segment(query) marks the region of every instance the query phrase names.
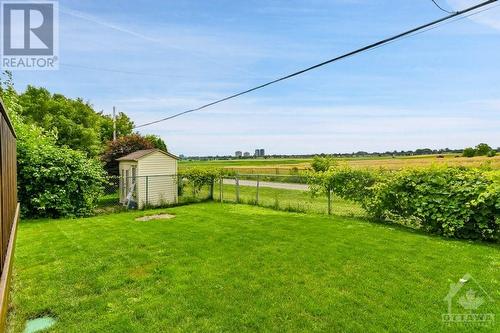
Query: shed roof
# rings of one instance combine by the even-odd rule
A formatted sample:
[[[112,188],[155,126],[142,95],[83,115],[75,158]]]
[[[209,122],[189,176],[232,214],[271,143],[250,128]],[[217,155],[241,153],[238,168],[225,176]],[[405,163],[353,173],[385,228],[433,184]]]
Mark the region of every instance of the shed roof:
[[[147,149],[145,150],[139,150],[117,159],[117,161],[138,161],[138,160],[151,154],[157,152],[159,152],[165,155],[178,160],[179,158],[176,156],[172,154],[159,149]]]

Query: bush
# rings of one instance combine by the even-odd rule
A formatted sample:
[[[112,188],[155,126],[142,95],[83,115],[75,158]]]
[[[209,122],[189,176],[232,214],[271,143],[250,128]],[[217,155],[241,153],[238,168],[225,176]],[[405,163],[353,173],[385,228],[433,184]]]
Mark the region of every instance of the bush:
[[[312,169],[316,172],[324,172],[329,170],[332,165],[332,159],[328,157],[323,157],[315,156],[311,164]]]
[[[44,132],[39,126],[27,124],[19,112],[21,107],[17,101],[17,95],[12,89],[2,90],[2,96],[9,111],[9,115],[15,128],[17,136],[18,182],[18,194],[23,217],[50,217],[73,216],[84,216],[92,214],[102,190],[104,179],[104,172],[101,165],[96,159],[87,159],[84,153],[56,146],[57,138],[55,134]]]
[[[185,180],[191,185],[193,192],[193,196],[196,196],[203,186],[213,186],[214,182],[218,180],[222,177],[230,174],[234,174],[234,172],[230,172],[224,169],[220,168],[209,168],[197,167],[193,167],[181,171],[179,173],[181,180]],[[183,181],[179,182],[184,185]]]
[[[347,166],[341,166],[322,172],[306,172],[305,174],[312,193],[315,194],[321,193],[326,194],[332,192],[340,197],[344,199],[358,202],[362,202],[369,193],[370,193],[368,189],[373,185],[376,179],[376,175],[373,171],[357,169],[353,169]]]
[[[394,173],[377,182],[371,189],[371,194],[366,197],[363,204],[368,213],[376,218],[390,220],[394,222],[424,229],[425,231],[451,237],[471,239],[498,240],[500,231],[500,173],[496,171],[489,171],[456,167],[436,167],[428,169],[409,169]]]
[[[463,157],[474,157],[476,154],[476,152],[474,148],[468,147],[463,150]]]
[[[40,147],[27,146],[21,142],[18,146],[18,175],[19,195],[23,216],[28,217],[50,217],[55,218],[65,216],[87,216],[92,214],[102,193],[104,180],[104,172],[100,163],[96,160],[86,158],[84,153],[65,148],[56,147],[51,145]]]
[[[497,152],[494,150],[490,150],[486,156],[489,157],[493,157],[497,155]]]

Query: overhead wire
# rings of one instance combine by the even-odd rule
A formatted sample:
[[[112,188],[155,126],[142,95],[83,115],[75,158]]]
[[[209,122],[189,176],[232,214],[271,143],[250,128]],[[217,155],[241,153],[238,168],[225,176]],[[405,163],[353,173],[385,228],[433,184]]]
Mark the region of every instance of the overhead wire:
[[[451,23],[480,13],[498,6],[493,6],[474,12],[476,10],[499,1],[497,0],[489,0],[463,10],[455,12],[449,15],[439,19],[417,27],[396,35],[371,44],[317,64],[279,78],[240,92],[203,105],[198,107],[180,112],[173,115],[139,125],[134,127],[134,129],[151,125],[178,117],[190,113],[202,110],[209,107],[257,90],[261,89],[270,85],[289,79],[325,65],[351,57],[355,55],[382,47],[397,41],[423,33],[427,31],[435,29],[447,23]],[[448,21],[454,18],[456,20]]]

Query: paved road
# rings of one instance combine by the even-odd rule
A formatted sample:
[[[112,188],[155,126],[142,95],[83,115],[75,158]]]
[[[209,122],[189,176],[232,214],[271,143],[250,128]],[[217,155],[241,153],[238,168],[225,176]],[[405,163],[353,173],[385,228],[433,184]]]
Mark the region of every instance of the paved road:
[[[308,185],[303,184],[289,183],[272,182],[260,181],[259,184],[260,187],[274,188],[276,189],[297,190],[306,191],[309,189]],[[239,180],[240,187],[241,186],[257,187],[257,182],[252,180]],[[224,184],[231,185],[235,185],[236,181],[233,179],[224,179]]]

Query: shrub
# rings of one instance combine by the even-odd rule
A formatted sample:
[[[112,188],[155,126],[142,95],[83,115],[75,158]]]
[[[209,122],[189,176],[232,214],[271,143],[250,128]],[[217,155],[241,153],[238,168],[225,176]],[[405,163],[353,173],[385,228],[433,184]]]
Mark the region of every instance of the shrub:
[[[17,95],[13,89],[2,90],[2,96],[9,111],[9,115],[15,128],[17,137],[18,181],[18,194],[23,217],[44,217],[83,216],[92,214],[102,190],[104,179],[104,172],[99,162],[94,159],[88,159],[84,153],[56,145],[57,139],[56,134],[44,132],[39,126],[26,123],[19,112],[22,108],[17,101]]]
[[[324,172],[329,170],[332,164],[332,159],[328,157],[323,157],[315,156],[311,164],[312,169],[316,172]]]
[[[366,197],[363,204],[368,213],[376,218],[390,220],[394,222],[424,229],[425,231],[451,237],[471,239],[498,240],[500,229],[500,176],[498,171],[489,171],[456,167],[435,167],[428,169],[408,169],[388,175],[376,183],[370,190],[371,194]]]
[[[332,192],[342,198],[358,202],[362,202],[369,193],[368,188],[372,186],[376,179],[376,175],[373,171],[357,169],[353,169],[347,166],[340,167],[336,167],[327,171],[321,172],[305,172],[307,182],[310,186],[311,191],[314,195],[320,193],[327,194]]]
[[[179,173],[181,180],[186,180],[188,184],[190,184],[193,190],[193,196],[196,196],[203,186],[213,186],[214,182],[220,179],[224,176],[235,173],[221,168],[212,168],[194,167],[183,170]],[[211,197],[213,194],[211,192]]]
[[[24,217],[42,217],[85,216],[91,215],[103,190],[104,172],[100,163],[96,160],[86,158],[85,154],[68,148],[62,148],[51,145],[37,146],[26,145],[22,140],[18,145],[18,174],[19,196]]]
[[[463,157],[474,157],[476,154],[476,152],[474,148],[468,147],[463,150]]]
[[[489,157],[493,157],[497,155],[497,152],[494,150],[490,150],[486,156]]]

